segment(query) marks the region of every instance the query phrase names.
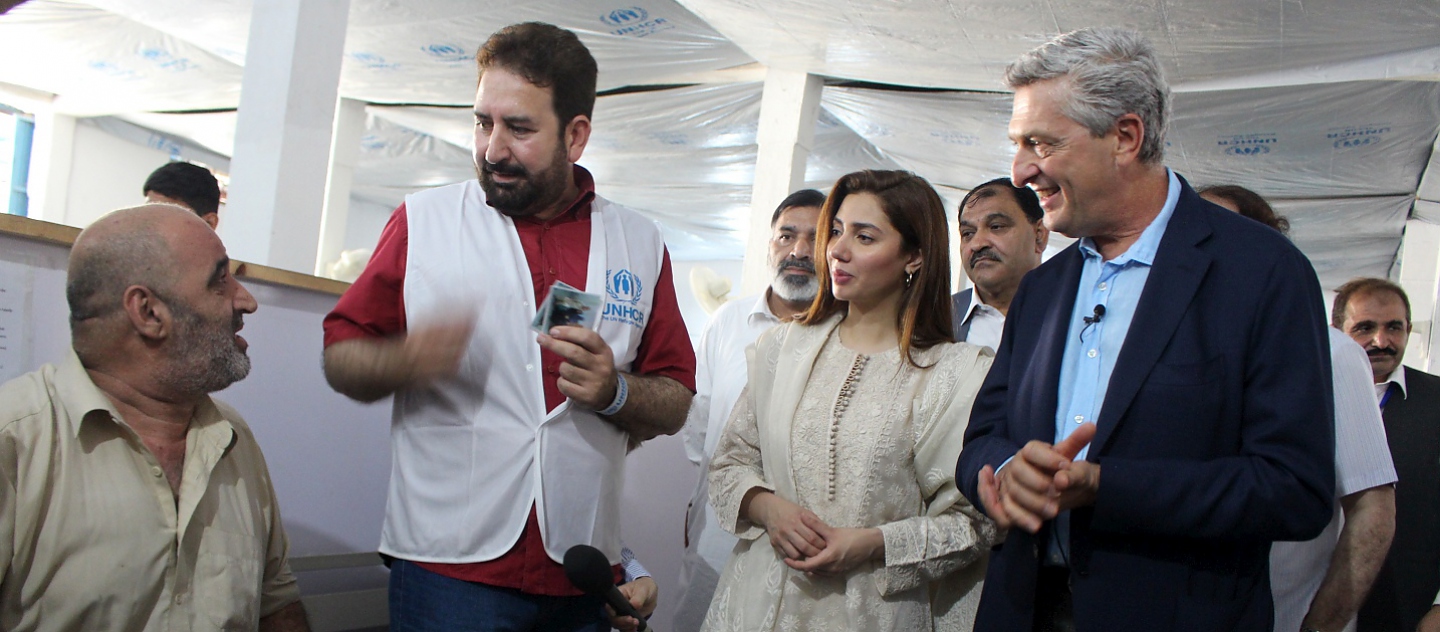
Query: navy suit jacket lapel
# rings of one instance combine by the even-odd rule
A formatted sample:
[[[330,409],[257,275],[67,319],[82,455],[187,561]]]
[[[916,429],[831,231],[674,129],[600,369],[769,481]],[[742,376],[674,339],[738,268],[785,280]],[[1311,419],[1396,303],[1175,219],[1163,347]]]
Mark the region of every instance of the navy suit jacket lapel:
[[[1164,234],[1130,327],[1116,362],[1097,424],[1097,434],[1088,453],[1088,460],[1094,460],[1099,456],[1167,345],[1184,315],[1190,308],[1196,292],[1210,265],[1212,256],[1196,246],[1211,235],[1210,227],[1198,209],[1204,203],[1183,180],[1181,196]]]
[[[1073,244],[1055,256],[1061,259],[1057,283],[1049,289],[1036,288],[1048,305],[1041,316],[1035,348],[1025,373],[1026,378],[1016,395],[1024,402],[1033,402],[1030,431],[1030,438],[1052,443],[1055,437],[1055,417],[1058,405],[1059,382],[1071,316],[1075,305],[1078,285],[1083,267],[1083,258],[1077,246]]]

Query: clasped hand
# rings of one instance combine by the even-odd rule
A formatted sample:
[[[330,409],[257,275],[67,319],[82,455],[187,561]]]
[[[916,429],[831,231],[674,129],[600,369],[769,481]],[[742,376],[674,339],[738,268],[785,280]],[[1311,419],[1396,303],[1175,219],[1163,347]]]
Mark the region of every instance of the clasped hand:
[[[788,566],[796,570],[814,574],[829,575],[842,574],[871,559],[883,559],[884,549],[883,535],[878,528],[838,528],[829,526],[812,512],[769,492],[762,492],[752,499],[757,520],[766,530],[772,546]]]
[[[1082,460],[1075,460],[1076,456],[1095,436],[1095,424],[1087,423],[1080,426],[1064,440],[1054,446],[1040,441],[1029,441],[1004,467],[998,476],[988,464],[980,472],[979,493],[985,512],[1004,530],[1014,525],[1031,533],[1037,532],[1044,521],[1052,519],[1062,511],[1093,504],[1098,493],[1100,465]]]

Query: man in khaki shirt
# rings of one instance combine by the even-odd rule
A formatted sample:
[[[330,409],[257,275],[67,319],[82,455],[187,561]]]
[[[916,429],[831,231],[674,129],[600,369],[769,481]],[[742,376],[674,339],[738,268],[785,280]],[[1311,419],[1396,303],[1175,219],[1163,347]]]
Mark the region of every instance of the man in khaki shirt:
[[[197,216],[173,205],[150,205],[109,213],[80,234],[71,253],[67,287],[74,352],[68,358],[0,386],[0,610],[0,630],[309,630],[287,559],[287,544],[266,465],[250,429],[232,408],[208,396],[246,376],[251,367],[239,332],[243,315],[257,309],[255,300],[229,273],[229,260],[217,235]]]

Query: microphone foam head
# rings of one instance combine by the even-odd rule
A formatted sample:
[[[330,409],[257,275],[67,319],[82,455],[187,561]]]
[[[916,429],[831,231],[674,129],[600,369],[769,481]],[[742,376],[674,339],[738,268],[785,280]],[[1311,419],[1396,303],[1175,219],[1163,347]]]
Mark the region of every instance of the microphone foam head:
[[[569,581],[578,589],[589,595],[603,594],[615,585],[610,565],[605,555],[593,546],[581,544],[569,548],[563,557],[563,567]]]

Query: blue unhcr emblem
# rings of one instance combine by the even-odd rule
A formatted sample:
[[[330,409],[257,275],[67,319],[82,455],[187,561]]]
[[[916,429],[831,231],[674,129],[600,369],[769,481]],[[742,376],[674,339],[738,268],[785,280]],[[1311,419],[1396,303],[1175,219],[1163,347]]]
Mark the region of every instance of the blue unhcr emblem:
[[[642,38],[655,33],[671,29],[675,26],[667,18],[661,17],[651,18],[649,13],[644,7],[632,6],[615,9],[599,16],[599,21],[611,29],[608,34],[619,37]]]
[[[622,27],[646,20],[649,16],[647,12],[643,7],[632,7],[617,9],[600,16],[600,20],[607,25],[614,27]]]
[[[626,269],[615,271],[607,271],[606,289],[609,300],[605,306],[602,320],[626,324],[642,329],[645,322],[645,314],[638,304],[643,295],[643,284],[639,277]]]

